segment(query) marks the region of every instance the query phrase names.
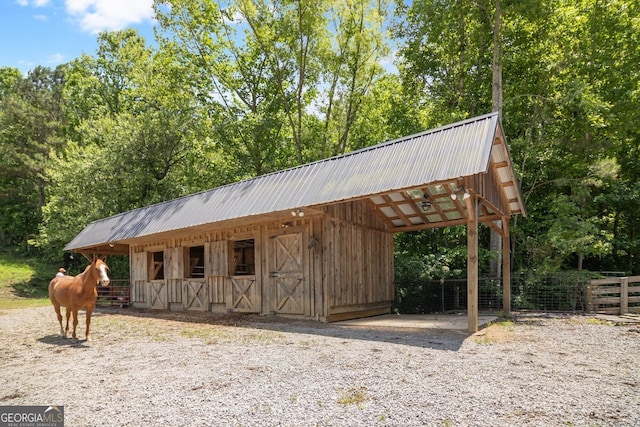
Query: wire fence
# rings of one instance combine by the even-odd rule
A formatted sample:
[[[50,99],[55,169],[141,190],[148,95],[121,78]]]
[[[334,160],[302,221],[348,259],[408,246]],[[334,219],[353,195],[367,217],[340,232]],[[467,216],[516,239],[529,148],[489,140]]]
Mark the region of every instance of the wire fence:
[[[567,311],[588,311],[587,288],[591,280],[604,274],[585,271],[570,271],[548,274],[524,273],[512,274],[511,293],[511,309],[516,310]],[[395,298],[393,308],[394,312],[407,314],[412,313],[416,314],[467,310],[467,279],[439,279],[395,283]],[[478,282],[478,310],[502,310],[503,306],[501,279],[480,278]],[[610,271],[609,276],[618,274]]]
[[[588,290],[591,280],[595,278],[624,276],[624,272],[608,272],[568,271],[549,274],[525,273],[516,273],[512,275],[511,292],[511,309],[518,310],[561,311],[589,311]],[[416,280],[395,283],[395,297],[393,305],[393,312],[407,314],[419,314],[456,311],[463,311],[467,309],[467,279],[441,279],[439,280]],[[502,284],[501,279],[480,278],[478,282],[478,309],[488,311],[499,311],[503,309]],[[106,306],[117,305],[122,307],[130,304],[129,281],[125,280],[112,280],[110,286],[98,289],[97,305]]]

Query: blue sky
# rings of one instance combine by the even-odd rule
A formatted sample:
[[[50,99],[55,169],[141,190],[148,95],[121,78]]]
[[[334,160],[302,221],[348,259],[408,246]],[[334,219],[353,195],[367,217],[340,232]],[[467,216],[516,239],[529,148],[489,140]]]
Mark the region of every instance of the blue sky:
[[[137,29],[150,43],[153,39],[152,0],[0,0],[0,67],[14,67],[19,69],[25,74],[38,65],[53,68],[57,65],[68,62],[84,53],[95,55],[97,48],[97,34],[101,31],[109,31],[132,27]]]

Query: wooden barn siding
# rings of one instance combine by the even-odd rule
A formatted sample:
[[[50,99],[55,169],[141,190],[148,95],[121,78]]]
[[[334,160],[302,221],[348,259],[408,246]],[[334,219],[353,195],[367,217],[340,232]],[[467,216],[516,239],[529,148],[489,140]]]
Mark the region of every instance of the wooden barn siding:
[[[342,220],[348,223],[356,224],[364,228],[374,229],[383,231],[387,230],[385,222],[382,218],[381,219],[364,200],[347,202],[323,207],[324,212],[331,217]]]
[[[205,276],[207,281],[208,295],[208,301],[212,306],[212,311],[221,311],[226,309],[225,286],[226,278],[229,274],[229,240],[217,240],[219,241],[207,242],[205,245]]]
[[[132,303],[144,307],[213,311],[270,312],[277,304],[274,283],[269,281],[268,239],[278,235],[299,232],[302,236],[302,258],[304,275],[303,294],[304,316],[327,320],[336,320],[340,317],[356,317],[371,311],[388,312],[393,298],[393,235],[387,231],[384,221],[362,200],[323,207],[324,215],[309,215],[304,217],[233,228],[132,246],[131,253]],[[252,276],[230,277],[230,250],[233,240],[255,238],[256,252],[256,273],[254,283],[250,284]],[[205,279],[185,279],[184,256],[187,246],[205,245]],[[165,281],[148,281],[150,253],[164,250]],[[245,296],[242,289],[248,289]]]
[[[190,235],[175,239],[171,239],[137,245],[132,245],[130,253],[131,264],[130,269],[132,302],[133,306],[179,310],[208,310],[214,312],[226,312],[234,309],[234,286],[229,276],[229,247],[234,239],[254,238],[256,243],[256,255],[260,254],[261,226],[249,225],[230,229]],[[189,247],[202,245],[205,249],[205,279],[186,278],[185,255]],[[149,258],[152,252],[164,251],[164,280],[149,281]],[[252,299],[252,305],[243,301],[235,308],[241,311],[260,312],[253,309],[260,310],[260,296],[254,286],[249,295]]]
[[[326,319],[330,321],[370,314],[389,312],[393,297],[393,235],[385,230],[384,223],[364,202],[350,202],[329,207],[325,210],[332,215],[325,223],[325,264],[324,282],[327,297],[325,312]]]
[[[475,175],[466,179],[470,182],[469,187],[474,189],[478,194],[486,199],[503,213],[508,213],[508,201],[504,200],[502,196],[502,192],[499,189],[499,183],[498,179],[495,175],[494,169],[490,169],[488,173]]]
[[[134,252],[131,249],[130,258],[130,301],[134,306],[143,307],[147,307],[147,300],[146,296],[148,263],[148,252]]]
[[[164,267],[165,281],[167,288],[167,294],[169,306],[170,309],[177,309],[184,308],[182,305],[182,284],[184,273],[184,249],[181,247],[173,247],[165,249],[164,254]]]

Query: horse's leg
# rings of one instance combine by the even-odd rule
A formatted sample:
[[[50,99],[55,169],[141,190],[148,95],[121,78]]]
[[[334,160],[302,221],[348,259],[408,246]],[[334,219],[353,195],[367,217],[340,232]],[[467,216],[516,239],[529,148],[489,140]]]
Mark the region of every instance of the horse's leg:
[[[66,327],[64,335],[65,339],[68,335],[69,331],[69,321],[71,313],[71,312],[70,308],[67,307],[65,311],[66,311]]]
[[[76,330],[78,323],[78,310],[79,309],[75,308],[72,310],[73,320],[73,332],[72,337],[73,339],[77,339]]]
[[[90,326],[91,316],[94,309],[94,307],[87,307],[86,310],[86,331],[85,335],[87,341],[90,341]]]
[[[56,303],[54,303],[54,309],[56,313],[58,321],[59,321],[60,329],[60,333],[62,337],[66,337],[66,335],[62,325],[62,316],[61,312],[60,305]]]

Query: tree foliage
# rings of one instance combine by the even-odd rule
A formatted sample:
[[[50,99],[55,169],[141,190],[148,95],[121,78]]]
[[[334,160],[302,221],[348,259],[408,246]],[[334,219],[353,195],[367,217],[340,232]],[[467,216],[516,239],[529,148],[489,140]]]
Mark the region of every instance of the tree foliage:
[[[517,270],[581,268],[640,272],[635,260],[640,250],[639,120],[640,6],[638,0],[495,0],[461,1],[418,0],[393,7],[385,1],[353,0],[234,0],[224,3],[194,0],[154,0],[158,28],[154,45],[132,30],[100,33],[96,55],[86,54],[54,70],[39,66],[24,76],[16,69],[0,67],[0,236],[2,243],[28,248],[35,243],[53,257],[88,222],[112,214],[338,154],[490,111],[501,103],[503,123],[529,215],[511,220],[513,265]],[[446,229],[396,236],[397,274],[447,278],[464,272],[464,229]],[[482,247],[488,247],[489,231],[481,230]],[[496,256],[487,251],[480,256],[487,263]],[[395,58],[395,68],[388,67],[389,57]]]
[[[635,169],[622,167],[639,141],[630,129],[637,128],[637,72],[638,49],[632,45],[639,35],[637,21],[638,1],[602,2],[595,0],[549,2],[551,1],[502,1],[503,121],[524,195],[529,219],[516,218],[512,227],[515,268],[582,268],[605,269],[638,270],[631,260],[637,248],[635,227],[627,228],[618,220],[631,214],[632,205],[611,207],[616,189],[627,188],[631,194],[637,186],[623,175]],[[488,110],[491,80],[488,54],[493,51],[491,20],[496,4],[491,1],[442,3],[437,1],[416,1],[405,11],[407,18],[396,34],[404,38],[399,69],[406,88],[414,93],[436,123],[453,118],[471,116]],[[625,250],[618,244],[624,240]]]

